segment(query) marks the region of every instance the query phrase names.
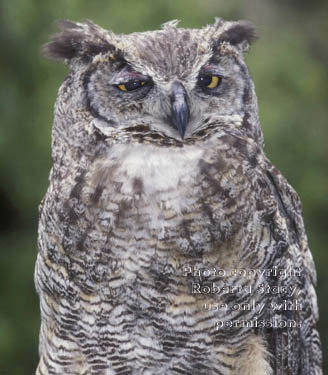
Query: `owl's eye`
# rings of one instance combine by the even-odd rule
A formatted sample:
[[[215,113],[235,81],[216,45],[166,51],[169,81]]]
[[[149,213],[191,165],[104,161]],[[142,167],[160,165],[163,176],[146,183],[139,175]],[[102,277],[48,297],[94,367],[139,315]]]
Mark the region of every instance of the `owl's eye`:
[[[222,80],[222,78],[221,77],[216,75],[202,74],[201,76],[200,74],[198,81],[198,85],[203,88],[212,89],[213,89],[219,86]]]
[[[121,91],[125,91],[126,92],[136,90],[142,87],[146,84],[146,81],[138,80],[132,80],[127,82],[117,85],[117,86]]]

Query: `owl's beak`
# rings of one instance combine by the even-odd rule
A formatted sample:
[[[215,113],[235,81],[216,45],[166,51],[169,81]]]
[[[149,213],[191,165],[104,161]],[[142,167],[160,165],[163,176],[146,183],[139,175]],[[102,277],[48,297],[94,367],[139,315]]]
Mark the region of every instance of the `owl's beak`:
[[[171,117],[172,125],[176,128],[183,139],[185,134],[186,128],[189,118],[189,107],[187,101],[187,93],[183,85],[180,82],[176,81],[172,85],[171,90],[171,94],[170,98],[171,104]]]

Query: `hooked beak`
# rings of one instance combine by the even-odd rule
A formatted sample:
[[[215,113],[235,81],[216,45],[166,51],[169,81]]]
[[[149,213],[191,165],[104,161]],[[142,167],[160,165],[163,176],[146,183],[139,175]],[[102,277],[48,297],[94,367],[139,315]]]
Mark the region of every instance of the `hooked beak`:
[[[186,128],[189,118],[189,108],[187,102],[187,94],[185,88],[180,82],[176,81],[172,85],[171,90],[171,94],[170,98],[171,104],[171,118],[173,126],[177,129],[182,139],[183,139],[185,134]]]

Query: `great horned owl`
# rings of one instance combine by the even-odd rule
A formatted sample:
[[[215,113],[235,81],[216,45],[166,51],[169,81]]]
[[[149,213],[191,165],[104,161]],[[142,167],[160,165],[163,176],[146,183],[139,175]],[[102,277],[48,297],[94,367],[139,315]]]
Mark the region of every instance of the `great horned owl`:
[[[315,327],[318,317],[315,289],[316,275],[304,228],[299,197],[263,152],[263,138],[258,118],[257,100],[253,83],[244,60],[244,54],[255,37],[253,24],[245,21],[232,22],[216,19],[215,23],[200,29],[179,29],[175,21],[167,23],[159,30],[119,36],[92,23],[59,22],[60,31],[45,47],[45,54],[51,58],[63,60],[71,70],[60,88],[55,110],[52,138],[52,166],[49,188],[40,208],[39,251],[36,264],[35,279],[41,307],[40,360],[36,374],[116,375],[193,374],[266,375],[273,374],[322,375],[320,340]]]

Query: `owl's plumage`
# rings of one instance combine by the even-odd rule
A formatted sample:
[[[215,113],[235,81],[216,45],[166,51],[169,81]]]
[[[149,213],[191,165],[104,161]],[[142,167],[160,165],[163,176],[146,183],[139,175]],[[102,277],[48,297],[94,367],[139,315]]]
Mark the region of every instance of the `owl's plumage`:
[[[35,273],[35,279],[41,307],[40,358],[37,375],[60,374],[139,375],[172,374],[322,375],[320,341],[315,327],[318,317],[315,289],[316,275],[304,228],[299,196],[263,153],[263,138],[259,122],[255,90],[244,59],[244,54],[255,37],[254,27],[247,21],[229,22],[217,19],[215,23],[200,29],[179,29],[175,21],[168,23],[160,30],[119,36],[91,23],[59,22],[60,31],[45,47],[45,55],[65,62],[71,70],[58,92],[52,136],[52,166],[49,188],[40,208],[39,247]],[[273,322],[297,322],[294,328],[272,327]],[[298,275],[276,276],[273,270],[296,270]],[[213,293],[223,287],[236,287],[228,293]],[[272,308],[284,304],[292,308]]]

